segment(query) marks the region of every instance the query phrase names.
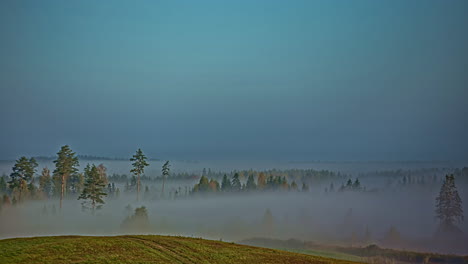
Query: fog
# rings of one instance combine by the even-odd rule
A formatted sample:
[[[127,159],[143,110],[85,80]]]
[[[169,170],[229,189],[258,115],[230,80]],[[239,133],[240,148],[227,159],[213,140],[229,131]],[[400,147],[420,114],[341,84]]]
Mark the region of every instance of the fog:
[[[435,218],[435,198],[439,191],[444,175],[455,171],[455,168],[428,169],[430,165],[418,163],[392,164],[394,170],[383,170],[375,172],[376,164],[368,163],[353,164],[363,169],[339,178],[325,179],[321,182],[311,183],[309,192],[290,191],[230,193],[192,194],[175,197],[170,195],[179,187],[192,189],[199,179],[179,180],[169,178],[166,183],[167,196],[161,199],[161,180],[142,181],[142,187],[148,186],[150,191],[137,201],[135,192],[121,192],[119,197],[106,197],[104,206],[94,214],[82,209],[81,202],[74,197],[65,200],[61,211],[57,200],[51,199],[47,200],[29,201],[5,208],[0,213],[0,238],[46,235],[113,235],[134,233],[178,235],[199,237],[227,241],[239,241],[252,238],[296,239],[330,245],[355,246],[363,246],[374,243],[386,247],[447,253],[468,254],[468,250],[460,241],[466,242],[466,235],[451,242],[437,243],[436,234],[438,223]],[[134,208],[145,206],[148,212],[149,225],[126,230],[123,226],[124,219],[133,213]],[[345,184],[348,177],[353,179],[358,178],[366,190],[361,192],[333,191],[327,190],[332,182],[337,190],[341,184]],[[200,165],[227,166],[208,162],[174,162],[174,171],[192,171],[199,176]],[[426,182],[407,186],[399,186],[401,171],[417,176],[425,175]],[[468,182],[466,178],[457,177],[457,187],[464,204],[464,211],[468,213]],[[108,174],[125,172],[125,161],[107,161]],[[387,234],[392,226],[402,235],[399,241],[388,241]],[[457,225],[464,234],[468,234],[468,225],[466,221]],[[155,167],[147,172],[154,177],[160,176]],[[350,168],[350,163],[338,164],[334,163],[335,167]],[[272,220],[264,220],[267,209],[271,212]],[[117,188],[124,190],[124,183],[116,183]],[[152,166],[159,168],[159,162],[151,162]],[[405,170],[397,170],[397,166],[406,166]],[[288,168],[298,164],[285,163]],[[184,168],[177,168],[177,164],[185,164]],[[365,238],[366,232],[370,232],[370,237]],[[40,165],[51,165],[46,162]],[[95,163],[101,161],[89,161]]]

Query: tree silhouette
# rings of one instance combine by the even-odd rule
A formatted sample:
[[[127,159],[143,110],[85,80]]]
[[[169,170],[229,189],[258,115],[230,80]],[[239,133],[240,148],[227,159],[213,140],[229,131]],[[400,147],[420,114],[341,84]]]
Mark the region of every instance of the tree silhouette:
[[[237,191],[241,191],[242,186],[241,185],[239,177],[239,174],[237,173],[235,173],[232,179],[232,184],[231,182],[232,190]]]
[[[86,204],[89,203],[93,214],[95,210],[100,208],[104,204],[103,197],[107,195],[104,190],[105,190],[106,185],[104,184],[104,180],[100,177],[99,172],[95,165],[90,166],[89,163],[85,169],[85,177],[86,179],[83,190],[78,199],[88,200],[90,201],[84,201],[83,204],[86,208]]]
[[[168,176],[169,178],[170,172],[170,166],[169,161],[166,161],[162,167],[162,178],[163,182],[162,187],[162,196],[164,196],[164,192],[165,180]]]
[[[253,174],[250,174],[247,181],[246,185],[246,189],[249,191],[253,191],[256,190],[257,186],[255,182]]]
[[[455,180],[453,175],[446,175],[445,179],[441,188],[438,196],[436,199],[436,217],[440,222],[442,230],[456,230],[455,222],[460,222],[464,220],[462,205],[462,201],[459,195],[455,185]]]
[[[54,177],[54,181],[56,194],[60,191],[60,208],[62,208],[62,203],[64,196],[66,193],[66,184],[68,179],[72,176],[78,171],[77,167],[79,166],[79,162],[76,154],[72,151],[68,145],[64,145],[58,153],[57,152],[58,157],[54,162],[56,167],[53,173]]]
[[[33,158],[28,159],[24,156],[18,159],[12,169],[14,171],[10,174],[11,180],[9,183],[9,185],[12,190],[18,190],[19,192],[18,201],[21,202],[22,200],[22,195],[24,191],[25,191],[27,187],[29,182],[33,179],[36,169],[38,165],[35,159]]]
[[[222,181],[221,187],[222,191],[227,192],[231,190],[231,183],[226,174],[224,174]]]
[[[139,200],[140,186],[141,186],[140,179],[140,175],[144,173],[144,171],[145,167],[149,166],[149,165],[146,160],[147,160],[146,156],[143,153],[141,149],[137,149],[135,156],[134,154],[131,159],[133,168],[130,172],[133,173],[136,178],[137,192],[137,201]]]

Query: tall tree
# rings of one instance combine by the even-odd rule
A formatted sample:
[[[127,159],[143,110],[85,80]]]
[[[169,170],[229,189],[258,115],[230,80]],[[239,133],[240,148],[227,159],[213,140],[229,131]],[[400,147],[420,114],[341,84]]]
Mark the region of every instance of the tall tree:
[[[165,180],[168,176],[169,178],[170,172],[170,166],[169,161],[167,161],[163,164],[162,169],[162,178],[163,182],[162,187],[162,195],[164,198],[164,192]]]
[[[27,190],[28,184],[33,178],[36,171],[38,165],[35,159],[33,158],[28,159],[24,156],[17,160],[12,169],[14,171],[10,174],[11,180],[9,183],[9,187],[13,190],[18,190],[19,195],[17,201],[20,202],[22,201],[22,195],[25,190]]]
[[[455,183],[454,175],[446,175],[445,179],[441,188],[438,196],[436,199],[436,216],[439,220],[443,229],[448,230],[453,230],[454,225],[456,221],[460,222],[464,220],[462,205],[462,201],[458,193]]]
[[[257,186],[255,182],[253,174],[250,174],[248,177],[246,185],[246,189],[249,191],[253,191],[256,190]]]
[[[137,180],[136,185],[137,183],[137,201],[139,200],[140,186],[141,186],[140,179],[140,175],[144,173],[144,171],[145,167],[150,166],[148,165],[146,156],[144,155],[141,149],[138,149],[135,155],[129,160],[133,162],[132,164],[133,168],[130,172],[134,174],[136,176]]]
[[[51,180],[50,171],[47,167],[44,167],[42,171],[41,175],[39,178],[39,189],[44,195],[47,199],[50,196],[52,188],[52,184]]]
[[[236,172],[233,177],[232,180],[231,187],[232,185],[232,190],[235,191],[241,191],[242,186],[239,178],[239,174]]]
[[[352,188],[355,190],[359,190],[361,187],[360,182],[358,178],[357,177],[354,183],[353,182]]]
[[[73,152],[68,145],[64,145],[57,154],[57,158],[54,162],[56,167],[53,172],[56,195],[59,190],[60,194],[60,209],[62,208],[62,204],[64,196],[66,195],[66,191],[67,181],[69,178],[77,173],[79,164],[78,158],[76,157],[76,153]]]
[[[97,168],[94,164],[91,166],[88,164],[84,171],[85,175],[85,182],[83,190],[78,199],[79,200],[84,199],[83,205],[85,208],[89,204],[93,214],[95,210],[100,208],[104,203],[103,197],[107,195],[105,192],[105,185],[103,180],[100,176]]]
[[[225,192],[229,192],[231,189],[231,183],[226,174],[224,174],[221,185],[221,190]]]

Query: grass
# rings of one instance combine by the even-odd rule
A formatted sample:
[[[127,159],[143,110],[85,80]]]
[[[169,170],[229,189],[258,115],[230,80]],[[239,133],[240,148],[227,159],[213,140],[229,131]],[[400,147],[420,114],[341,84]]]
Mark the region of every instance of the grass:
[[[359,262],[363,261],[363,258],[358,256],[344,253],[335,251],[320,250],[304,249],[295,249],[281,248],[277,248],[279,249],[291,252],[294,252],[304,254],[317,256],[334,259],[352,261]]]
[[[97,237],[85,236],[65,236],[47,237],[19,238],[0,240],[0,263],[6,264],[11,263],[131,263],[265,263],[278,263],[349,264],[356,262],[326,258],[279,250],[256,247],[216,241],[193,238],[146,235],[148,236],[139,235],[131,236],[120,236]]]
[[[381,248],[376,245],[371,245],[364,247],[346,247],[323,245],[311,242],[305,242],[294,239],[285,240],[262,238],[254,238],[245,240],[239,242],[243,244],[277,249],[330,258],[345,260],[360,262],[385,264],[386,263],[393,263],[412,264],[416,263],[439,264],[468,264],[468,256],[462,256],[442,254],[419,252]]]

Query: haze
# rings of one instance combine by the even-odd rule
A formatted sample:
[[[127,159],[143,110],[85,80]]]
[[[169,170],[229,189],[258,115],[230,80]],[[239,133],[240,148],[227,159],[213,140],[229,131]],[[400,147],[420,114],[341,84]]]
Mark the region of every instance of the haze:
[[[385,160],[468,160],[467,60],[468,37],[466,33],[468,2],[462,0],[444,1],[268,1],[141,1],[137,3],[122,1],[103,2],[89,1],[0,1],[0,125],[0,159],[12,160],[20,156],[53,155],[61,145],[70,144],[77,153],[127,158],[137,147],[143,147],[150,157],[168,159]]]

